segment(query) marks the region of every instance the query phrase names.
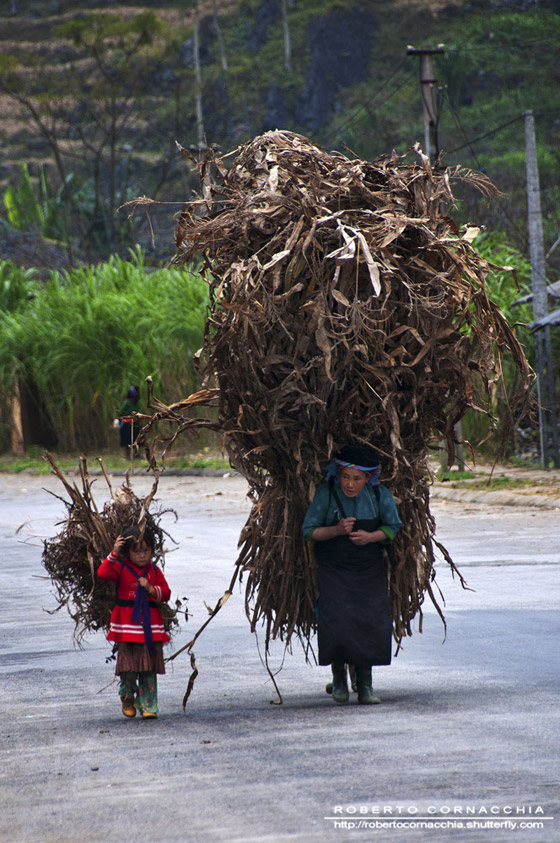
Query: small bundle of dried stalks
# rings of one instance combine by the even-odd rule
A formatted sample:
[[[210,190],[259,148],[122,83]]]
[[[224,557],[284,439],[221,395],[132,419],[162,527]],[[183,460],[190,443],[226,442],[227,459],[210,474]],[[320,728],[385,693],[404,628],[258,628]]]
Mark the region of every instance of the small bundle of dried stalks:
[[[70,484],[50,454],[46,451],[45,458],[50,464],[53,472],[62,482],[70,500],[61,499],[67,508],[67,517],[59,534],[53,539],[44,541],[43,564],[53,584],[58,604],[57,611],[66,606],[75,624],[74,637],[79,644],[86,632],[101,630],[108,632],[111,612],[115,602],[116,591],[115,584],[96,579],[96,570],[113,547],[115,539],[128,527],[136,524],[154,534],[154,560],[164,567],[164,536],[168,535],[161,527],[159,522],[163,514],[172,510],[149,511],[157,486],[157,477],[149,494],[144,498],[137,498],[127,480],[115,494],[101,461],[99,459],[111,497],[100,512],[92,494],[92,481],[89,475],[85,457],[80,458],[81,491],[76,484]],[[176,608],[164,603],[162,611],[167,632],[173,632],[178,628],[177,611],[182,604],[177,600]]]
[[[453,203],[450,181],[460,178],[490,195],[493,187],[483,175],[461,170],[437,172],[417,148],[418,164],[393,155],[368,162],[321,150],[304,137],[284,131],[269,132],[240,148],[229,170],[208,151],[202,170],[204,198],[184,208],[177,227],[175,261],[180,264],[203,256],[211,291],[211,308],[203,350],[207,386],[217,386],[218,420],[232,465],[247,478],[254,507],[241,535],[238,570],[246,574],[246,607],[252,630],[264,623],[267,645],[276,636],[289,643],[295,633],[307,647],[315,625],[315,569],[312,548],[304,541],[300,525],[333,448],[348,444],[373,444],[381,454],[382,478],[397,500],[404,527],[394,545],[399,564],[390,584],[396,640],[412,633],[411,620],[420,612],[426,591],[434,601],[434,544],[455,571],[447,551],[434,539],[435,525],[429,506],[429,454],[436,441],[445,440],[452,461],[455,447],[454,426],[470,407],[490,414],[488,395],[501,376],[501,354],[509,352],[522,377],[520,393],[510,396],[511,418],[526,406],[532,374],[522,349],[500,310],[487,296],[484,282],[490,267],[470,245],[478,230],[460,231],[443,209]],[[200,423],[186,412],[198,403],[195,395],[168,409],[158,403],[153,421],[169,420],[185,431]],[[213,165],[219,182],[209,188],[208,172]],[[204,390],[199,403],[208,403],[211,391]],[[205,208],[205,217],[197,216],[193,207]]]

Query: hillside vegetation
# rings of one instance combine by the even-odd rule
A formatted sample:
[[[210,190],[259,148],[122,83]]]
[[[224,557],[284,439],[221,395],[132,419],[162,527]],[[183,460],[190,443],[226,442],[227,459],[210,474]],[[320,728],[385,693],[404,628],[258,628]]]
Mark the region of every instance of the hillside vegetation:
[[[560,253],[556,245],[560,232],[560,0],[228,0],[117,2],[102,0],[5,0],[0,18],[0,186],[0,449],[9,447],[12,400],[19,389],[24,416],[38,419],[30,440],[39,444],[50,438],[65,448],[106,445],[112,435],[109,426],[116,402],[127,386],[152,374],[164,400],[175,400],[197,386],[191,359],[203,336],[206,291],[195,271],[187,277],[161,269],[174,253],[175,215],[199,185],[193,168],[204,144],[217,144],[225,154],[267,129],[282,128],[303,133],[322,146],[370,160],[394,149],[406,156],[415,141],[425,142],[418,56],[407,55],[407,47],[445,46],[434,58],[438,106],[438,137],[443,163],[485,171],[502,193],[492,201],[465,192],[458,196],[453,218],[487,228],[476,244],[486,259],[517,268],[518,292],[511,272],[494,271],[487,288],[512,322],[531,321],[530,305],[511,307],[514,300],[530,291],[525,183],[524,112],[535,112],[548,280],[557,281]],[[160,202],[132,215],[124,203],[143,195]],[[487,435],[477,419],[466,420],[467,433],[475,442]],[[532,337],[522,328],[519,333],[532,357]],[[514,371],[505,373],[509,389],[516,387]],[[147,267],[158,268],[151,281],[144,277]]]
[[[138,194],[179,204],[196,184],[186,160],[176,151],[175,140],[187,148],[205,139],[226,151],[269,128],[286,128],[304,133],[328,148],[347,148],[367,159],[394,149],[405,152],[424,135],[417,57],[406,55],[406,47],[445,44],[445,54],[434,57],[439,91],[439,140],[447,161],[485,170],[503,192],[503,198],[489,206],[474,197],[463,196],[460,215],[504,232],[519,250],[526,252],[526,226],[523,112],[531,107],[536,113],[546,241],[550,248],[560,229],[558,206],[560,91],[559,83],[560,3],[475,0],[469,3],[410,0],[219,0],[134,3],[12,0],[12,15],[0,19],[2,136],[1,185],[14,190],[10,207],[0,209],[6,224],[18,229],[41,226],[46,237],[65,243],[72,257],[104,257],[140,241],[149,249],[152,243],[145,217],[132,222],[114,209]],[[173,205],[153,210],[151,219],[157,230],[156,253],[163,257],[172,254]],[[39,210],[17,215],[17,201],[30,208],[21,162],[27,163]]]
[[[192,358],[202,343],[208,296],[207,286],[198,275],[180,269],[148,271],[139,248],[124,261],[116,257],[92,267],[77,267],[68,272],[53,272],[47,281],[40,282],[33,269],[19,270],[10,261],[0,261],[0,452],[10,447],[14,397],[20,414],[25,445],[55,446],[64,450],[105,448],[118,441],[111,424],[131,384],[139,384],[142,398],[139,410],[145,412],[145,378],[151,376],[156,394],[168,402],[176,401],[197,387]]]

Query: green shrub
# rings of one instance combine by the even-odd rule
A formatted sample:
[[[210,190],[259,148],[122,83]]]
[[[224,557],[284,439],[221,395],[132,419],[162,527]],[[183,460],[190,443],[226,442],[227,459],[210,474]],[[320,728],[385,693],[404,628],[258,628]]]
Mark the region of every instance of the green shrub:
[[[479,253],[495,267],[489,273],[485,287],[489,298],[498,305],[510,324],[516,326],[515,330],[531,364],[534,358],[533,339],[526,325],[532,320],[532,306],[530,302],[519,305],[513,304],[531,292],[531,269],[529,261],[510,241],[502,232],[493,232],[480,234],[473,243]],[[502,361],[503,384],[500,378],[490,385],[490,401],[488,409],[492,417],[498,421],[498,427],[508,416],[510,399],[520,386],[518,371],[510,358],[505,356]],[[462,435],[476,447],[479,443],[484,442],[482,450],[492,454],[495,449],[495,441],[492,437],[485,443],[490,427],[489,417],[470,409],[462,421]],[[515,446],[512,440],[510,447]]]
[[[116,438],[110,423],[131,384],[142,385],[148,375],[152,377],[156,394],[167,402],[178,400],[197,387],[192,362],[193,354],[202,345],[207,299],[207,286],[197,273],[175,269],[147,270],[140,249],[132,253],[129,262],[113,256],[106,264],[80,267],[64,273],[53,272],[50,278],[22,308],[0,315],[0,387],[4,395],[13,394],[15,383],[25,384],[27,392],[47,419],[60,449],[105,447]],[[147,409],[141,401],[140,411]]]

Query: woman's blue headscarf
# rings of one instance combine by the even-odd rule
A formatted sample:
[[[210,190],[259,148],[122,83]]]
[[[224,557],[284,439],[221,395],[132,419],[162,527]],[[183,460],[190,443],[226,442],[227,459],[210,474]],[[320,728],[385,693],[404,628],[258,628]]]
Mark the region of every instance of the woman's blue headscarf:
[[[368,473],[370,476],[367,482],[371,486],[379,485],[381,468],[375,451],[371,447],[357,446],[344,446],[339,452],[335,452],[331,461],[325,470],[327,480],[338,475],[340,466],[356,469]]]

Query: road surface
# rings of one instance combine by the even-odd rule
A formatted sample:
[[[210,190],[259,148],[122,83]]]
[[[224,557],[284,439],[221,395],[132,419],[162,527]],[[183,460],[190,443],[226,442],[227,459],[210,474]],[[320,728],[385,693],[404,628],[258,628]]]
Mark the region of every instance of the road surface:
[[[426,603],[423,634],[414,633],[391,666],[374,670],[374,688],[383,700],[381,706],[336,706],[323,690],[329,670],[306,664],[299,644],[283,659],[282,647],[275,647],[272,658],[285,704],[270,705],[275,696],[244,614],[242,593],[238,590],[202,635],[195,649],[199,674],[185,714],[180,706],[190,672],[188,657],[180,655],[160,682],[160,718],[156,721],[127,720],[121,715],[116,686],[111,684],[113,667],[104,661],[110,651],[102,635],[88,637],[82,650],[72,645],[73,623],[65,611],[47,614],[56,606],[49,581],[42,578],[41,539],[55,535],[65,512],[61,502],[43,489],[63,494],[58,479],[0,475],[2,722],[0,840],[10,843],[110,843],[130,839],[168,843],[253,843],[379,841],[546,843],[560,841],[559,688],[560,517],[558,511],[434,501],[439,534],[473,590],[465,592],[441,563],[436,577],[446,601],[447,637],[434,610]],[[179,512],[178,523],[165,522],[179,547],[167,557],[166,573],[175,596],[188,595],[191,618],[173,642],[176,649],[188,640],[229,584],[239,532],[249,510],[244,480],[235,476],[220,478],[161,478],[158,499]],[[138,494],[147,492],[149,480],[133,478]],[[98,500],[104,501],[103,482],[99,481]]]

